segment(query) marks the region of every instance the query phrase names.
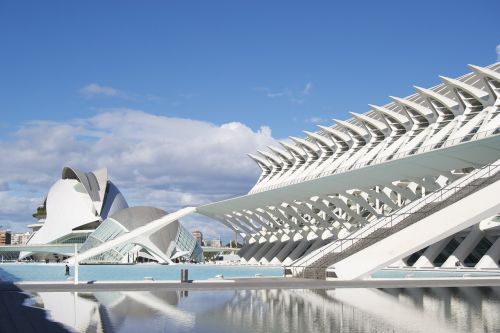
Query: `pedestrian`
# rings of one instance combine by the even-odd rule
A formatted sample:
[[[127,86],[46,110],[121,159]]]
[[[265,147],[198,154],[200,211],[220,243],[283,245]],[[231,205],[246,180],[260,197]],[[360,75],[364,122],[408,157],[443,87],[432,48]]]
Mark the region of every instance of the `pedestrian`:
[[[70,274],[70,269],[68,265],[66,263],[65,268],[65,276],[69,276]]]

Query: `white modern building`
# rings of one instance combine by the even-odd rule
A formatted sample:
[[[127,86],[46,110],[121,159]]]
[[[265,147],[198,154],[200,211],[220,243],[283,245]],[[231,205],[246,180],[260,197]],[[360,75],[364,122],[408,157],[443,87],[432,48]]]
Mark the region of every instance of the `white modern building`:
[[[371,105],[367,113],[352,113],[348,120],[335,120],[331,126],[320,126],[316,132],[305,131],[305,137],[291,137],[250,156],[262,170],[260,178],[247,195],[199,207],[195,211],[217,220],[243,236],[246,244],[239,252],[243,262],[251,264],[280,264],[286,266],[286,274],[305,277],[359,279],[386,267],[448,269],[498,269],[500,257],[500,220],[496,217],[500,210],[500,173],[500,81],[500,62],[486,67],[470,66],[471,72],[457,78],[440,77],[442,83],[432,88],[415,87],[415,94],[402,98],[390,96],[391,102],[383,106]]]
[[[320,126],[316,132],[306,131],[304,137],[291,137],[250,156],[262,170],[260,178],[247,195],[196,207],[187,207],[167,215],[153,215],[136,225],[110,207],[125,208],[119,193],[109,202],[100,195],[100,179],[104,177],[98,172],[93,183],[74,172],[62,172],[67,185],[56,183],[55,188],[70,186],[92,195],[80,204],[92,210],[78,208],[86,222],[77,225],[71,221],[64,231],[54,233],[41,229],[31,238],[35,241],[54,241],[76,236],[75,232],[93,227],[96,221],[104,221],[85,245],[78,255],[70,260],[84,261],[105,256],[114,256],[123,261],[125,250],[110,251],[156,232],[179,218],[196,212],[217,220],[241,236],[245,242],[239,253],[242,263],[284,265],[286,275],[320,278],[360,279],[382,269],[431,269],[435,271],[470,270],[500,270],[500,252],[500,116],[500,62],[486,67],[470,66],[471,72],[457,78],[440,77],[442,83],[432,88],[415,87],[416,93],[403,98],[390,97],[391,102],[381,106],[371,105],[367,113],[352,113],[348,120],[335,120],[331,126]],[[127,230],[108,240],[99,229],[109,225]],[[47,201],[47,217],[43,225],[48,225],[51,216],[50,192]],[[65,220],[57,213],[53,219]],[[153,257],[157,251],[151,249],[150,253]]]
[[[85,251],[129,232],[167,215],[165,211],[152,207],[129,207],[123,195],[108,177],[107,168],[85,173],[71,167],[64,167],[61,177],[50,189],[44,202],[33,215],[38,222],[29,226],[34,230],[27,243],[26,249],[33,248],[34,252],[22,251],[18,259],[53,260],[63,260],[75,252],[63,245],[76,245],[79,251]],[[178,260],[203,261],[202,250],[194,238],[176,219],[154,231],[144,234],[94,257],[88,258],[86,262],[121,262],[154,261],[164,263],[171,263]]]
[[[192,235],[181,225],[179,221],[175,220],[152,233],[147,233],[140,236],[131,241],[99,254],[86,260],[86,262],[96,263],[97,262],[119,262],[126,263],[135,262],[137,257],[141,260],[153,261],[163,263],[171,263],[178,259],[186,259],[190,261],[200,262],[203,261],[203,253],[200,245]],[[110,216],[99,225],[95,231],[90,234],[84,244],[80,247],[79,252],[85,252],[97,246],[115,239],[121,235],[128,233],[153,221],[161,218],[167,215],[165,211],[152,207],[138,206],[135,207],[123,209]]]

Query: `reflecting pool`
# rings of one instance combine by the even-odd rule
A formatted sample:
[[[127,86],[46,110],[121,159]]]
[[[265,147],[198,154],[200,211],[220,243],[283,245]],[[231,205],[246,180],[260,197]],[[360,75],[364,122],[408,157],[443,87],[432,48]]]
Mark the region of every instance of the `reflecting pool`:
[[[168,291],[157,290],[145,292],[46,292],[34,293],[26,305],[44,309],[50,319],[60,323],[70,331],[83,332],[198,332],[208,333],[241,332],[442,332],[500,332],[500,288],[470,288],[355,289],[315,290],[258,290]]]
[[[204,280],[212,278],[218,275],[222,275],[227,278],[238,277],[254,277],[257,275],[268,277],[278,277],[283,276],[283,268],[274,266],[254,266],[195,264],[164,265],[158,264],[138,264],[134,265],[79,265],[79,277],[80,281],[143,280],[146,277],[150,277],[156,280],[180,280],[180,269],[188,269],[190,279],[199,280]],[[68,278],[65,274],[65,264],[21,263],[2,263],[0,266],[0,281],[64,281]],[[74,276],[74,267],[70,266],[70,275]]]

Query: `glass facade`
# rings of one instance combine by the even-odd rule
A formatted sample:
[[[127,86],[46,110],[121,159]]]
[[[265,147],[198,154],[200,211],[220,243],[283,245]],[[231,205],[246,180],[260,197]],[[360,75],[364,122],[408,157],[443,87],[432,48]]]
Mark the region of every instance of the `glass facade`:
[[[203,250],[201,246],[197,241],[196,244],[195,248],[194,248],[190,258],[196,262],[202,262],[204,261]]]
[[[179,224],[179,231],[176,240],[176,249],[179,251],[186,251],[190,253],[189,256],[185,256],[194,261],[199,262],[203,261],[203,251],[201,247],[194,237],[193,237],[191,233]]]
[[[84,243],[87,239],[88,234],[79,234],[77,235],[71,235],[68,237],[60,241],[56,241],[53,243],[64,243],[62,244],[75,243],[80,244]]]
[[[100,224],[98,228],[93,233],[89,235],[85,242],[82,246],[79,251],[81,253],[93,248],[122,235],[129,232],[124,226],[112,218],[108,218]],[[171,246],[173,253],[165,253],[170,257],[177,252],[188,252],[183,256],[186,260],[198,262],[203,261],[203,250],[191,233],[178,223],[178,229],[177,234],[173,242],[175,246]],[[122,262],[131,250],[135,247],[135,243],[127,243],[116,247],[103,253],[87,259],[86,262]]]
[[[104,221],[101,224],[87,239],[78,252],[83,252],[88,250],[101,244],[116,238],[117,237],[128,232],[122,225],[112,219],[109,218]],[[134,246],[134,244],[126,243],[88,259],[89,262],[121,262],[122,260]]]

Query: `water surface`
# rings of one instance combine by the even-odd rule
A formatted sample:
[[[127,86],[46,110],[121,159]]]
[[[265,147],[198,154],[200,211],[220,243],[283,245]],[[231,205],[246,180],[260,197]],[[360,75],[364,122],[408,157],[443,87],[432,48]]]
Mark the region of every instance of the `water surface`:
[[[178,292],[157,290],[149,292],[95,292],[91,293],[47,292],[33,294],[31,306],[45,309],[52,320],[62,323],[69,330],[80,332],[183,332],[216,333],[253,332],[402,332],[500,332],[500,288],[420,288],[398,289],[355,289],[315,290],[226,290]]]
[[[269,277],[283,276],[283,267],[223,265],[202,264],[180,265],[137,264],[135,265],[79,265],[79,280],[84,281],[137,280],[144,280],[144,277],[151,277],[156,280],[180,280],[180,269],[188,269],[190,279],[199,280],[204,280],[213,278],[217,275],[222,275],[226,278],[237,277],[254,277],[258,275]],[[65,274],[65,264],[50,264],[38,263],[34,264],[24,263],[4,263],[0,265],[0,281],[64,281],[68,278]],[[72,277],[74,274],[74,267],[70,266],[70,273]]]

